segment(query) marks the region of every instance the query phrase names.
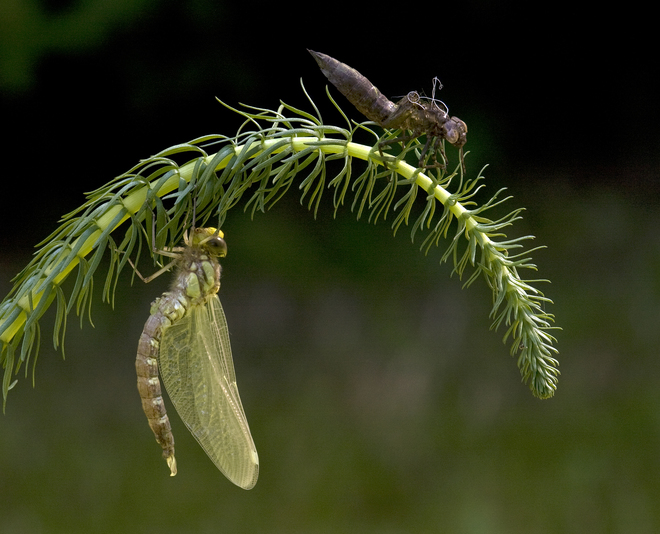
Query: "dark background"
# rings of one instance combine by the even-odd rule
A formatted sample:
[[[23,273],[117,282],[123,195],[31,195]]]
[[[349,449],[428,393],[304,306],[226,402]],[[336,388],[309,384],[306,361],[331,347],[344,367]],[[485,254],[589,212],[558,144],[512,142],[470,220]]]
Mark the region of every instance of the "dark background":
[[[322,51],[360,70],[389,97],[429,87],[434,75],[445,84],[440,96],[468,126],[469,172],[488,164],[482,202],[502,186],[514,197],[501,211],[525,205],[524,219],[508,231],[510,237],[532,233],[546,249],[533,253],[545,293],[555,301],[562,377],[555,398],[539,402],[522,383],[500,333],[489,332],[490,295],[482,280],[466,291],[436,250],[425,258],[402,230],[393,238],[388,224],[369,225],[344,207],[333,220],[328,193],[316,221],[292,191],[270,212],[253,219],[234,208],[225,225],[229,247],[221,295],[231,330],[238,383],[261,461],[260,481],[250,493],[232,486],[211,464],[172,411],[180,474],[171,480],[139,406],[133,364],[137,341],[151,302],[167,285],[166,276],[146,286],[121,279],[114,311],[97,296],[93,311],[95,329],[70,316],[64,361],[49,342],[52,314],[45,317],[35,390],[22,375],[0,420],[0,531],[4,533],[79,532],[596,532],[657,532],[660,528],[660,427],[658,175],[658,71],[649,14],[629,3],[606,10],[571,5],[492,2],[405,5],[259,4],[200,1],[44,2],[14,0],[0,4],[0,103],[4,136],[0,255],[0,294],[9,292],[11,278],[29,261],[34,245],[56,229],[60,217],[83,203],[84,195],[163,148],[209,133],[232,135],[241,121],[214,99],[275,109],[281,100],[311,111],[300,87],[300,77],[328,121],[343,125],[324,97],[326,81],[305,48]],[[352,119],[363,119],[335,90],[334,95]]]

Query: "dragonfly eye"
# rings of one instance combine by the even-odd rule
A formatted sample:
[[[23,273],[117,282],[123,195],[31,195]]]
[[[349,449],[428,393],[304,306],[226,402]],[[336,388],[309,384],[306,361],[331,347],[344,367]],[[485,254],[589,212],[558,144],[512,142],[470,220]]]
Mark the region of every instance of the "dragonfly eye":
[[[457,131],[459,137],[456,144],[458,147],[462,146],[466,143],[467,139],[466,138],[468,130],[466,123],[457,117],[453,116],[451,120],[454,124]]]
[[[444,132],[444,136],[450,144],[460,147],[464,145],[466,141],[467,125],[460,119],[453,117],[443,125]]]
[[[453,145],[457,143],[459,139],[459,133],[456,128],[456,125],[452,121],[448,121],[443,127],[444,131],[444,137],[449,143]]]
[[[214,236],[210,238],[209,237],[208,241],[204,242],[204,246],[208,253],[214,256],[225,257],[227,253],[227,247],[226,243],[223,239],[218,236]]]

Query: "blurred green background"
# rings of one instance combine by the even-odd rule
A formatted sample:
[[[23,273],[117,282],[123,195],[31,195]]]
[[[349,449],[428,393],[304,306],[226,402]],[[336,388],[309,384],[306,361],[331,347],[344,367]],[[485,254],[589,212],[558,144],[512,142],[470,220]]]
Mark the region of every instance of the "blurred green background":
[[[232,486],[214,467],[171,410],[180,474],[171,479],[139,405],[134,368],[135,348],[152,300],[168,286],[167,275],[148,285],[121,277],[114,310],[100,301],[100,277],[93,309],[94,328],[70,316],[64,361],[49,343],[53,313],[44,318],[35,389],[22,375],[0,420],[0,529],[1,533],[154,532],[564,533],[568,532],[649,533],[660,531],[660,360],[660,239],[658,231],[658,72],[642,40],[644,13],[633,9],[577,15],[558,3],[532,16],[514,2],[463,2],[457,6],[398,6],[396,10],[296,11],[295,4],[255,6],[206,1],[81,2],[5,0],[0,5],[0,93],[3,130],[4,195],[0,219],[0,295],[8,293],[11,278],[29,261],[33,246],[56,228],[59,217],[83,203],[83,192],[94,189],[160,149],[209,133],[232,135],[240,121],[213,100],[275,108],[280,100],[309,109],[298,83],[301,76],[329,122],[342,124],[324,97],[325,80],[304,48],[323,51],[361,70],[389,97],[428,86],[436,74],[445,84],[441,97],[469,126],[467,169],[472,173],[488,162],[482,202],[502,186],[514,197],[499,213],[525,205],[524,219],[509,231],[510,237],[532,233],[546,249],[533,253],[543,291],[554,300],[561,375],[556,397],[543,402],[532,397],[498,333],[489,332],[490,295],[482,280],[466,291],[436,250],[424,258],[403,228],[395,238],[388,225],[357,221],[346,205],[334,220],[328,194],[315,221],[292,190],[272,211],[252,220],[236,208],[225,224],[228,247],[221,296],[229,322],[240,391],[261,462],[260,480],[249,493]],[[362,117],[334,92],[351,119]]]

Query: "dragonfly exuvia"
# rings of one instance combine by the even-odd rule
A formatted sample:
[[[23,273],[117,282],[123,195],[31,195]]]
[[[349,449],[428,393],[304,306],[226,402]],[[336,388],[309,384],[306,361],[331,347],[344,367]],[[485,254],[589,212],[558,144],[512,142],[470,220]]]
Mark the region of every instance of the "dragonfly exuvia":
[[[396,103],[389,100],[368,79],[355,69],[325,54],[308,50],[330,82],[367,118],[385,128],[407,130],[411,132],[410,136],[403,135],[398,138],[380,143],[379,148],[382,157],[382,146],[427,135],[427,139],[419,160],[419,166],[423,168],[444,167],[445,163],[438,163],[435,154],[436,147],[442,156],[442,161],[446,162],[443,145],[438,142],[445,139],[452,145],[458,148],[461,166],[465,173],[463,147],[467,140],[467,124],[456,116],[449,117],[447,106],[434,98],[436,81],[441,89],[442,85],[435,77],[432,98],[425,98],[415,91],[410,92]],[[433,164],[427,166],[425,156],[430,151],[433,155]]]

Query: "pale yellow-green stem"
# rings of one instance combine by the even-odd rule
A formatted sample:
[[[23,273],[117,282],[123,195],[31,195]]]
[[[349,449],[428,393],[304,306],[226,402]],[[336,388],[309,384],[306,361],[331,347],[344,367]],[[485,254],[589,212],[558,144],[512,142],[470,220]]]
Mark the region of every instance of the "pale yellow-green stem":
[[[129,214],[138,212],[146,200],[149,186],[145,186],[126,196],[121,205],[115,205],[96,221],[98,230],[85,239],[76,256],[53,280],[54,285],[61,283],[76,266],[81,258],[87,256],[95,247],[98,239],[124,208],[126,214],[116,223],[116,228],[129,218]],[[0,341],[8,344],[20,329],[27,319],[26,311],[37,305],[43,296],[43,290],[23,297],[16,304],[24,311],[17,318],[0,336]],[[367,161],[374,152],[374,147],[355,143],[354,142],[331,144],[321,144],[316,148],[325,153],[333,154],[346,152],[350,156]],[[189,182],[197,162],[193,161],[183,166],[166,181],[162,184],[157,194],[163,196],[178,188],[181,179]],[[428,192],[434,182],[426,175],[420,172],[415,175],[416,168],[402,161],[398,161],[389,165],[408,180],[415,176],[416,184]],[[293,137],[289,146],[295,151],[305,150],[312,143],[333,141],[333,139],[308,137]],[[437,185],[433,188],[435,198],[444,205],[450,197],[450,192]],[[449,208],[458,219],[467,211],[460,203],[455,203]],[[281,143],[281,139],[269,139],[262,142],[262,150],[267,150],[276,143]],[[216,166],[216,170],[223,169],[230,161],[231,155],[225,158]],[[468,230],[473,228],[478,223],[469,218],[465,223]],[[212,154],[205,158],[206,163],[210,162],[216,155]],[[235,152],[239,153],[243,149],[243,145],[235,147]],[[52,268],[44,272],[44,278],[52,272]],[[72,249],[77,246],[78,240],[71,244]],[[286,146],[274,150],[279,151],[285,150]],[[483,239],[489,241],[484,234]],[[255,153],[252,158],[259,154]]]

